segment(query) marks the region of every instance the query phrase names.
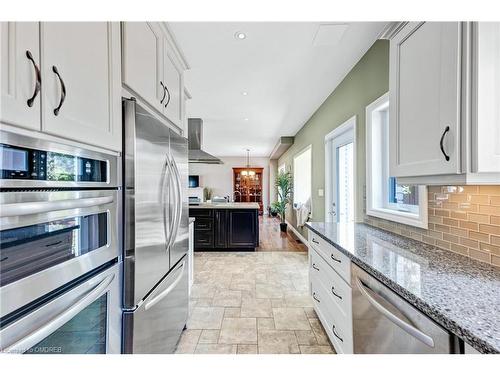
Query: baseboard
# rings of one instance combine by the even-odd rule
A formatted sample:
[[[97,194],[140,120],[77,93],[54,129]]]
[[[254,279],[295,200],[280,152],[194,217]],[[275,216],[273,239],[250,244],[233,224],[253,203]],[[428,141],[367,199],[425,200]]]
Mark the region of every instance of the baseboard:
[[[308,242],[302,235],[293,225],[288,222],[288,220],[285,220],[285,222],[295,235],[301,240],[303,244],[307,246],[308,244]]]

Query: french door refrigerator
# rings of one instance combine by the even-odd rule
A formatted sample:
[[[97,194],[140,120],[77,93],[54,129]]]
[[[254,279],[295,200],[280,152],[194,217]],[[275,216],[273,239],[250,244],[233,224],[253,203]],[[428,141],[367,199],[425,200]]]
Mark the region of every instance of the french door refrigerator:
[[[188,185],[188,153],[187,140],[179,135],[137,103],[134,99],[123,99],[124,136],[124,185],[124,282],[123,353],[173,353],[186,323],[188,312],[188,206],[186,190]]]

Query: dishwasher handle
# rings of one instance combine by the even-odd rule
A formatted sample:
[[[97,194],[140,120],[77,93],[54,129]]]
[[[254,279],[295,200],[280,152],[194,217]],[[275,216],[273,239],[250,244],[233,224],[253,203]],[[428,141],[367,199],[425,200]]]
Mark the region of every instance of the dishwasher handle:
[[[356,276],[356,284],[360,291],[367,299],[371,305],[393,323],[399,327],[413,337],[430,347],[434,348],[434,340],[429,336],[412,325],[404,321],[392,313],[388,310],[372,297],[370,293],[376,293],[367,286]],[[392,306],[392,304],[384,298],[378,294],[376,294],[386,302]]]

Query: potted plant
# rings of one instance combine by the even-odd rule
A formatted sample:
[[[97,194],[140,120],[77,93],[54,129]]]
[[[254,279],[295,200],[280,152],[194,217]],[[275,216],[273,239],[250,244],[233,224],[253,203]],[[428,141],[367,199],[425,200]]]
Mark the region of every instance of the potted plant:
[[[280,225],[280,229],[283,233],[287,231],[287,224],[285,221],[286,208],[290,201],[292,190],[292,176],[290,172],[285,172],[281,171],[276,177],[275,181],[275,185],[277,189],[278,195],[278,200],[272,204],[272,209],[279,214],[281,220]]]

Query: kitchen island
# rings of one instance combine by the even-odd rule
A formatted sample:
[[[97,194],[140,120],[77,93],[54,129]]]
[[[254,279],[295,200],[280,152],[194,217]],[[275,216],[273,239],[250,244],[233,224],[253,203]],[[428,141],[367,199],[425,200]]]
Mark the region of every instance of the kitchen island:
[[[258,203],[200,203],[189,205],[189,216],[195,218],[194,227],[194,251],[227,250],[247,250],[254,251],[259,244],[259,234],[258,215],[259,207]]]

